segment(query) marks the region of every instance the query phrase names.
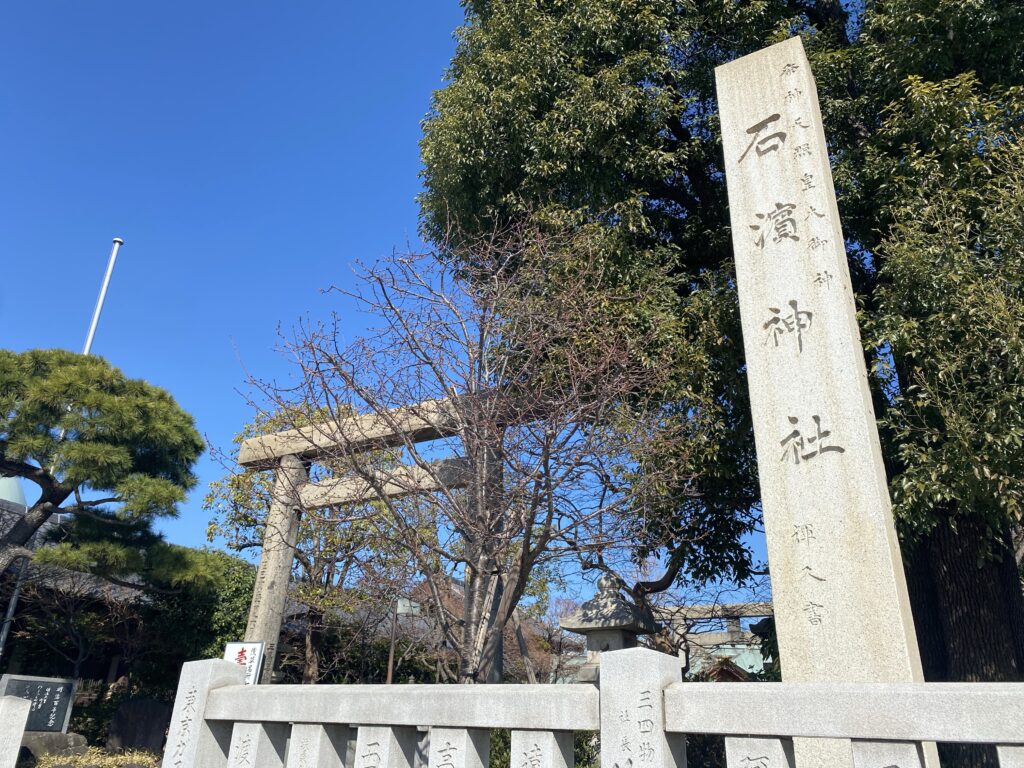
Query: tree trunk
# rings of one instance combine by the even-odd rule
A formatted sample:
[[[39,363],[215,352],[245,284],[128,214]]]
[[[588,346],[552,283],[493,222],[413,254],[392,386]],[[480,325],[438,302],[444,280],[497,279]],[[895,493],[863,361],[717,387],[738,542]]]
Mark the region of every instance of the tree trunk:
[[[316,684],[319,680],[319,659],[318,650],[320,633],[319,628],[322,622],[322,615],[311,610],[307,614],[307,620],[305,632],[302,684]]]
[[[1009,532],[993,545],[989,544],[986,531],[976,518],[958,515],[953,504],[943,514],[944,521],[922,541],[906,548],[906,567],[914,617],[926,680],[960,682],[1003,682],[1024,680],[1024,597]],[[961,745],[940,745],[940,755],[945,766],[984,768],[997,765],[994,748]],[[981,555],[992,545],[995,557],[988,560]]]
[[[0,539],[0,573],[5,572],[18,558],[32,555],[27,548],[28,543],[40,528],[59,510],[59,506],[69,496],[71,492],[61,492],[49,497],[45,496],[38,501],[27,511],[25,515],[17,519],[14,524]]]

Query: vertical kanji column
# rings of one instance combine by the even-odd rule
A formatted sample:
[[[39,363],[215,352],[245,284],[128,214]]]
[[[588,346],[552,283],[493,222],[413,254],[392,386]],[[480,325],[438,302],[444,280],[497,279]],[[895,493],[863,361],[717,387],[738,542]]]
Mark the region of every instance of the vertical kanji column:
[[[800,38],[794,38],[717,68],[716,73],[737,280],[782,670],[785,681],[921,681],[921,668],[869,389],[846,256],[815,85]],[[794,740],[797,768],[852,765],[850,742]]]

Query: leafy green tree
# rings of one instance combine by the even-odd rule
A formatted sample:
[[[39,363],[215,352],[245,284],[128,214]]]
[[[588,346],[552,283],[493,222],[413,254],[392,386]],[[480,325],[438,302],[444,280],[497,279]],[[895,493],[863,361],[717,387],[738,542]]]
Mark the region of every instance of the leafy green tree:
[[[466,263],[459,239],[526,217],[547,226],[586,228],[603,236],[608,293],[621,284],[655,280],[672,290],[646,293],[652,303],[631,312],[673,312],[677,324],[658,341],[676,348],[675,383],[663,396],[705,427],[693,432],[686,484],[666,489],[662,518],[667,531],[693,515],[710,514],[719,537],[706,548],[723,555],[697,560],[692,549],[667,548],[680,573],[741,575],[750,567],[735,539],[746,516],[757,511],[756,471],[736,304],[713,80],[714,66],[801,33],[818,83],[848,243],[851,271],[868,326],[866,355],[876,364],[875,392],[926,668],[931,679],[1019,679],[1024,673],[1024,621],[1020,620],[1020,588],[1008,535],[1020,522],[1019,412],[1004,404],[1017,394],[1008,351],[990,380],[994,350],[1014,349],[1021,242],[1013,230],[984,212],[1012,209],[1013,193],[1006,180],[1020,155],[997,155],[997,148],[1016,144],[1022,116],[1024,9],[1012,0],[953,3],[946,0],[775,0],[728,4],[713,0],[465,0],[466,15],[446,87],[436,94],[422,144],[425,190],[421,199],[424,234],[450,246],[447,258]],[[956,240],[934,229],[941,213],[921,214],[940,195],[962,228]],[[963,311],[936,311],[943,302],[958,307],[965,286],[987,298],[985,317]],[[977,642],[995,621],[1002,642]],[[908,254],[922,240],[930,244],[915,262]],[[915,280],[934,279],[925,292]]]
[[[176,507],[196,481],[191,469],[204,447],[191,417],[180,408],[168,393],[141,380],[129,379],[99,357],[79,355],[60,350],[33,350],[22,353],[0,350],[0,473],[23,478],[39,486],[40,498],[0,538],[0,572],[19,557],[32,555],[26,544],[55,514],[70,515],[69,539],[48,553],[49,559],[116,579],[129,574],[170,584],[201,577],[202,570],[189,551],[164,544],[148,527],[155,518],[176,515]]]

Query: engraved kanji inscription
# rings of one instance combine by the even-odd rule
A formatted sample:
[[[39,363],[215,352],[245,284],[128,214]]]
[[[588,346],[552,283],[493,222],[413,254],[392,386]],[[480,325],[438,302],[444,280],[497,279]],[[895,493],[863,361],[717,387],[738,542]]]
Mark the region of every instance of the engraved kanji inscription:
[[[800,524],[794,524],[794,532],[792,537],[795,539],[798,544],[808,544],[815,539],[813,524],[807,523]]]
[[[820,604],[811,601],[807,601],[804,605],[802,609],[809,624],[813,626],[819,626],[824,620],[824,606]]]
[[[757,156],[762,156],[779,150],[786,141],[787,133],[782,131],[775,131],[764,136],[760,134],[770,129],[772,125],[780,120],[781,116],[775,113],[748,128],[746,132],[752,136],[750,143],[739,158],[738,163],[742,163],[751,149],[755,150]]]
[[[827,579],[818,575],[811,566],[807,565],[801,569],[801,578],[821,582],[827,581]]]
[[[789,416],[788,421],[795,428],[779,442],[783,450],[780,461],[787,462],[791,457],[796,465],[808,461],[827,452],[844,453],[846,448],[836,445],[830,445],[826,444],[831,435],[831,431],[822,429],[820,416],[813,414],[812,419],[815,426],[815,431],[813,435],[804,435],[799,428],[799,418],[794,416]]]
[[[755,243],[759,248],[764,249],[768,236],[774,244],[785,240],[799,242],[800,238],[797,233],[797,222],[793,216],[796,206],[792,203],[775,202],[774,208],[764,213],[754,214],[759,223],[749,225],[750,229],[758,233]]]
[[[790,309],[787,313],[777,307],[769,307],[770,317],[762,326],[768,335],[766,342],[773,341],[776,348],[780,345],[780,338],[790,334],[796,336],[798,352],[803,352],[803,332],[811,328],[813,313],[799,309],[798,303],[795,299],[788,302]]]

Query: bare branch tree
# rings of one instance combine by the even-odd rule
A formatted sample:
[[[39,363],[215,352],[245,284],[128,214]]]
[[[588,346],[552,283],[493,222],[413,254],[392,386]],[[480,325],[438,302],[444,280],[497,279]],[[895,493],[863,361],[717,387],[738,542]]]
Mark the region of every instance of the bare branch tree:
[[[657,317],[637,316],[631,310],[651,304],[638,288],[612,292],[597,243],[580,234],[557,238],[524,224],[472,242],[472,267],[449,268],[429,255],[403,254],[360,270],[362,291],[332,290],[355,302],[379,322],[366,336],[344,344],[344,319],[302,326],[286,349],[299,368],[298,384],[289,388],[257,384],[270,402],[266,410],[295,417],[294,428],[305,428],[335,476],[359,478],[378,496],[366,521],[408,555],[424,585],[426,607],[445,646],[457,655],[459,681],[500,680],[503,632],[538,565],[575,562],[574,567],[636,571],[628,544],[644,534],[649,506],[670,488],[687,488],[685,450],[669,451],[688,417],[663,405],[669,366],[648,354],[667,345],[652,343],[664,330]],[[437,459],[462,456],[462,483],[452,483]],[[411,475],[394,471],[398,463],[413,467],[437,489],[424,495],[422,481],[402,487]],[[433,440],[421,442],[427,424]],[[352,413],[374,417],[353,420]]]

